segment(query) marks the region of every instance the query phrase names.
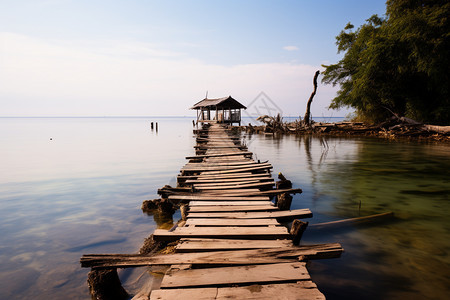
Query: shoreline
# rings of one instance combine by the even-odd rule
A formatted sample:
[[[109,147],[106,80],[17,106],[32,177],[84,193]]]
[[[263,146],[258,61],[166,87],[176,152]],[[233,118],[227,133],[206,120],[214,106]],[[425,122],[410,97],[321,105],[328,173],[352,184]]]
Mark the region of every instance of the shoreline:
[[[269,125],[262,125],[254,126],[250,124],[232,127],[242,132],[272,135],[279,134],[309,135],[339,137],[372,137],[381,139],[423,142],[446,143],[450,143],[450,134],[429,130],[425,130],[417,126],[394,126],[390,128],[386,128],[379,126],[368,125],[361,122],[348,122],[344,121],[335,123],[314,122],[309,129],[299,125],[299,122]]]

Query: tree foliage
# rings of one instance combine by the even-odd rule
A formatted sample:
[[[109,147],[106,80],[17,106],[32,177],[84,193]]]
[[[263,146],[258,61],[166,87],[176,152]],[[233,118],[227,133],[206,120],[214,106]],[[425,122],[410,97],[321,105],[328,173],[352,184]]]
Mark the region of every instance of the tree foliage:
[[[450,2],[446,0],[388,0],[385,18],[374,15],[364,24],[355,30],[350,22],[336,38],[338,51],[346,54],[337,64],[326,65],[322,82],[340,86],[337,96],[332,100],[330,108],[351,107],[355,108],[359,116],[374,122],[383,120],[394,113],[424,122],[442,124],[450,122],[450,102],[449,98],[450,72]]]

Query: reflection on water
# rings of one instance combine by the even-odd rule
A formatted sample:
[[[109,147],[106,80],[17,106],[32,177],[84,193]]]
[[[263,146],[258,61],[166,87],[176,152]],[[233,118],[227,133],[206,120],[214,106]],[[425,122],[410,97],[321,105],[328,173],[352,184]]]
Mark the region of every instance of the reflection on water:
[[[446,299],[449,293],[450,265],[450,170],[450,147],[445,145],[392,142],[374,139],[317,138],[308,136],[253,136],[249,141],[250,149],[258,153],[262,160],[268,159],[273,163],[275,173],[280,171],[305,191],[294,198],[293,208],[310,207],[315,215],[310,223],[316,223],[368,215],[390,211],[395,212],[395,219],[335,229],[307,230],[303,239],[303,243],[330,242],[341,242],[346,252],[340,259],[311,262],[309,267],[313,278],[329,299]]]
[[[174,225],[174,223],[173,214],[169,212],[165,212],[161,210],[155,209],[151,210],[147,210],[143,212],[149,216],[152,216],[155,223],[158,229],[171,229]]]

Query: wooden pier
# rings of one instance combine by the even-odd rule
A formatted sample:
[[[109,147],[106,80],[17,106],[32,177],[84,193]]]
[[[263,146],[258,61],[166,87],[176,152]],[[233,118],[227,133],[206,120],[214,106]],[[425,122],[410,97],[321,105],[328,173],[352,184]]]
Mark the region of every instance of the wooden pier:
[[[233,137],[227,128],[214,123],[196,131],[197,137],[196,155],[186,157],[190,161],[181,169],[177,187],[164,187],[159,190],[162,202],[181,207],[182,220],[170,230],[156,229],[152,238],[155,242],[173,242],[175,253],[150,255],[136,254],[96,254],[84,255],[81,259],[82,266],[98,270],[113,270],[120,268],[160,265],[170,265],[159,287],[146,295],[139,294],[140,299],[326,299],[311,279],[306,266],[307,259],[338,258],[343,250],[340,244],[299,245],[302,234],[308,223],[298,220],[313,216],[308,208],[290,210],[291,194],[301,193],[301,189],[292,189],[292,184],[281,175],[281,180],[275,182],[270,173],[271,163],[252,160],[252,154],[240,142],[239,138]]]

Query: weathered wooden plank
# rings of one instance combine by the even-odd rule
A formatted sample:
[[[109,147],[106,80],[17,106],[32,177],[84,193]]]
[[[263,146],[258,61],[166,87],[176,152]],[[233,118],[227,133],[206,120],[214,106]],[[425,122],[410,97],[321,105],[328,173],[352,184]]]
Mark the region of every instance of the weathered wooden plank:
[[[239,184],[219,185],[210,185],[206,186],[202,185],[194,185],[194,188],[198,190],[203,190],[207,191],[216,190],[228,190],[233,189],[252,188],[256,188],[271,187],[275,185],[275,181],[269,181],[267,182],[250,183],[244,184]]]
[[[312,212],[308,209],[300,209],[296,210],[281,211],[261,212],[216,212],[218,213],[208,212],[204,213],[200,212],[192,212],[188,213],[188,218],[228,218],[233,219],[248,218],[252,219],[261,218],[308,218],[312,217]]]
[[[248,299],[252,300],[269,299],[284,299],[307,300],[326,300],[325,296],[318,290],[316,285],[311,281],[308,280],[304,281],[300,281],[297,283],[286,283],[262,285],[256,284],[243,287],[222,287],[218,288],[214,287],[202,288],[165,289],[152,291],[150,298],[150,300],[168,300],[191,299],[213,299],[217,300],[236,299]]]
[[[143,266],[160,265],[186,264],[215,265],[237,265],[244,264],[248,265],[273,263],[292,262],[298,261],[298,255],[290,250],[281,248],[276,248],[278,252],[265,252],[272,249],[265,249],[230,251],[197,252],[189,253],[178,253],[165,255],[145,256],[137,254],[125,255],[121,254],[103,255],[84,255],[80,260],[82,267],[90,267],[95,269],[108,268],[126,268]]]
[[[283,248],[287,248],[292,246],[292,241],[284,239],[274,240],[250,240],[228,239],[200,239],[190,238],[188,239],[181,239],[176,247],[176,252],[191,252],[214,251],[234,250],[257,249]]]
[[[240,190],[229,190],[221,192],[220,194],[224,196],[249,196],[270,195],[275,195],[279,194],[288,193],[293,194],[302,193],[302,189],[276,189],[264,191],[251,191],[251,189],[247,189],[242,191]],[[208,192],[203,192],[202,195],[213,195],[217,194],[213,191],[206,191]]]
[[[188,211],[189,213],[204,212],[240,212],[263,211],[275,211],[280,210],[275,206],[271,204],[267,205],[212,205],[208,206],[204,205],[205,206],[190,206]]]
[[[241,170],[244,168],[252,168],[263,169],[267,169],[272,168],[274,167],[270,164],[266,163],[262,164],[258,164],[242,165],[219,165],[213,166],[215,165],[203,166],[197,166],[185,165],[181,170],[181,171],[188,172],[199,172],[220,171],[237,170]]]
[[[191,218],[186,221],[186,226],[192,225],[199,226],[205,226],[209,227],[216,226],[270,226],[268,225],[275,226],[280,226],[276,219],[228,219],[220,218],[216,219],[208,218]]]
[[[175,289],[153,290],[150,295],[150,300],[178,300],[182,299],[187,300],[212,300],[217,299],[216,297],[218,292],[218,288],[213,287],[211,288],[203,288],[181,289]]]
[[[241,189],[223,190],[222,189],[216,190],[208,190],[196,192],[199,194],[204,195],[222,195],[227,196],[240,195],[245,196],[248,194],[261,192],[259,189],[255,188],[239,188]],[[185,190],[182,191],[177,194],[187,194]]]
[[[207,286],[219,286],[239,284],[265,283],[270,282],[289,282],[303,280],[311,280],[306,268],[305,263],[299,262],[295,263],[285,263],[265,265],[231,267],[211,268],[187,270],[182,270],[171,272],[167,272],[161,283],[161,289],[166,288],[194,287]]]
[[[242,145],[235,145],[223,146],[207,145],[201,144],[203,145],[198,145],[194,146],[194,148],[202,150],[213,149],[223,149],[238,148],[236,149],[246,148],[246,146]]]
[[[273,166],[269,164],[267,165],[259,166],[245,167],[232,169],[216,171],[202,171],[201,174],[202,176],[209,175],[220,175],[232,173],[247,172],[249,172],[261,170],[266,170],[271,169],[274,167]]]
[[[270,197],[266,196],[251,196],[247,197],[241,196],[226,196],[210,195],[206,196],[200,195],[169,195],[168,198],[170,200],[174,200],[195,201],[249,201],[259,201],[270,200]]]
[[[258,183],[262,181],[256,180],[244,179],[240,179],[238,180],[232,181],[230,182],[216,181],[204,183],[197,183],[193,184],[195,188],[196,187],[217,187],[221,186],[240,185],[245,184]],[[265,181],[269,181],[271,180],[267,180]],[[184,182],[187,183],[189,182]]]
[[[188,163],[184,166],[195,167],[204,167],[222,165],[235,165],[233,166],[242,165],[254,165],[259,163],[253,160],[249,159],[245,161],[240,161],[220,162],[212,163],[204,162],[192,163]]]
[[[290,234],[285,227],[196,227],[192,228],[188,227],[179,227],[171,232],[161,229],[156,229],[153,235],[153,239],[160,241],[171,241],[183,238],[214,238],[237,239],[273,239],[290,238]]]
[[[245,178],[265,176],[269,177],[271,176],[269,172],[254,174],[250,172],[245,172],[241,173],[230,174],[216,175],[204,175],[200,174],[196,175],[178,175],[177,178],[182,179],[187,179],[185,180],[192,179],[196,179],[194,178],[201,179],[222,179],[241,178]]]
[[[246,156],[251,155],[254,153],[247,151],[242,151],[238,152],[233,152],[218,154],[213,154],[209,155],[207,154],[203,155],[191,156],[186,157],[186,159],[194,159],[201,158],[216,157],[229,156],[248,155]]]
[[[339,257],[343,250],[340,244],[329,244],[302,246],[295,246],[283,248],[279,247],[268,247],[264,249],[237,250],[221,251],[200,252],[186,253],[179,253],[164,255],[159,255],[151,256],[136,254],[92,254],[84,255],[80,260],[82,267],[103,268],[110,268],[115,267],[124,268],[141,266],[160,265],[187,264],[196,264],[205,265],[209,264],[218,265],[261,264],[287,262],[298,261],[299,258],[306,259],[317,259]]]
[[[272,201],[190,201],[189,204],[190,207],[197,206],[204,206],[223,205],[227,206],[242,205],[246,206],[251,205],[272,205]]]
[[[267,181],[273,180],[270,175],[271,174],[269,174],[262,176],[258,176],[247,178],[235,178],[213,179],[189,179],[184,182],[187,184],[216,184],[220,183],[224,184],[236,182],[237,183],[245,183]]]

